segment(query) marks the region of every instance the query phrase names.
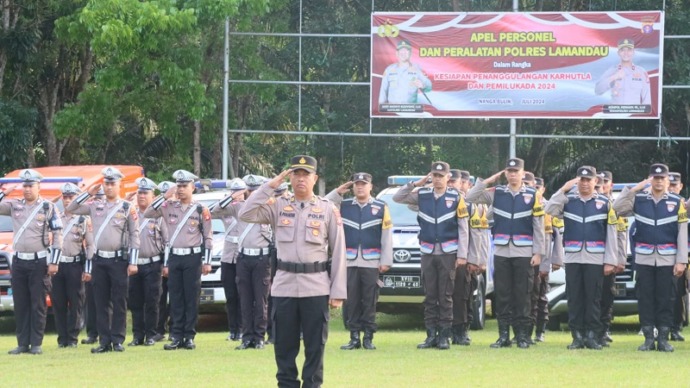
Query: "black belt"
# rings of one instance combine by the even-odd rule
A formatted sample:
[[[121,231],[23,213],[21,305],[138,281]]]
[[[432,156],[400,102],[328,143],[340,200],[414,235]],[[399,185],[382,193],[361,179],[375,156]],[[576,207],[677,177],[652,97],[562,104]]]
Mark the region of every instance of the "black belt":
[[[282,270],[287,272],[298,273],[314,273],[323,272],[327,271],[328,267],[328,262],[320,262],[304,263],[288,262],[277,259],[277,269]]]

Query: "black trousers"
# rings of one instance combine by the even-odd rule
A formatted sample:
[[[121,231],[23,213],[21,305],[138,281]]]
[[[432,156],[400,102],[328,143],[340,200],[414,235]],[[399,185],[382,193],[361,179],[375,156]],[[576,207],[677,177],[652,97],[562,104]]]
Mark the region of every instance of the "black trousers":
[[[536,325],[538,328],[549,321],[548,317],[549,313],[548,308],[548,300],[546,296],[549,288],[548,279],[548,274],[545,278],[541,278],[540,274],[539,267],[534,267],[534,280],[530,295],[530,301],[531,307],[530,316],[531,324]]]
[[[85,322],[87,337],[92,338],[98,338],[96,311],[96,307],[93,283],[93,279],[90,281],[85,283],[85,303],[84,308]]]
[[[530,294],[534,278],[534,270],[530,263],[532,257],[509,257],[495,256],[494,261],[494,279],[496,298],[496,314],[498,322],[504,324],[509,324],[514,327],[527,326],[531,323],[530,316],[531,303],[530,302]]]
[[[600,307],[603,279],[603,264],[589,264],[569,263],[565,265],[566,277],[566,292],[568,304],[569,326],[572,331],[580,331],[591,330],[599,334],[602,327],[600,319],[601,312]]]
[[[19,346],[42,346],[46,322],[46,315],[47,307],[46,298],[51,286],[51,280],[47,273],[47,266],[46,259],[22,260],[14,257],[11,272],[11,281],[17,341]]]
[[[601,302],[600,306],[601,314],[600,318],[601,322],[605,329],[609,327],[613,319],[613,307],[615,287],[615,279],[616,275],[614,273],[609,275],[605,275],[603,279]]]
[[[421,265],[423,284],[425,293],[424,302],[424,319],[426,328],[448,328],[452,326],[453,320],[453,301],[452,296],[454,287],[456,254],[433,255],[422,254]]]
[[[686,274],[684,271],[683,275],[676,279],[676,298],[674,302],[673,321],[673,328],[676,330],[681,330],[684,324],[685,308],[686,310],[685,304],[683,298],[687,293],[686,278]]]
[[[673,321],[673,305],[676,295],[676,279],[673,275],[673,266],[653,266],[637,264],[636,269],[638,278],[636,284],[636,293],[638,297],[638,305],[640,322],[641,326],[650,326],[658,328],[665,327],[671,328]]]
[[[268,304],[268,297],[270,286],[270,265],[268,255],[250,256],[239,254],[237,261],[237,285],[239,292],[241,311],[243,340],[264,340],[267,328],[268,312],[267,308]]]
[[[320,387],[323,383],[324,350],[328,335],[328,322],[330,317],[328,305],[329,295],[301,298],[283,297],[273,297],[273,304],[272,318],[275,332],[274,352],[278,370],[276,375],[279,387],[300,387],[296,358],[300,350],[300,333],[303,333],[305,361],[302,370],[302,387]]]
[[[159,300],[159,310],[157,326],[156,331],[158,334],[165,335],[169,326],[169,313],[168,290],[168,277],[162,277],[161,284],[161,292]]]
[[[161,292],[161,277],[162,263],[159,261],[152,263],[138,266],[138,272],[129,278],[129,298],[128,305],[132,315],[132,329],[134,339],[143,340],[146,338],[151,338],[157,333],[156,329],[158,322],[160,296]]]
[[[58,271],[52,278],[52,286],[51,297],[52,307],[56,330],[58,336],[57,340],[58,344],[66,345],[72,343],[76,344],[78,340],[78,336],[81,330],[82,316],[84,301],[84,285],[82,281],[83,263],[79,262],[72,263],[60,263]]]
[[[125,341],[126,330],[128,277],[127,268],[129,263],[124,259],[103,258],[97,256],[92,266],[92,278],[96,309],[97,328],[100,344],[104,346],[111,344],[121,344]]]
[[[453,296],[452,295],[453,311],[453,325],[459,325],[468,323],[471,307],[472,293],[473,295],[472,284],[472,276],[468,270],[468,265],[463,265],[456,268]]]
[[[184,255],[186,256],[170,255],[168,262],[168,284],[170,299],[170,314],[172,323],[170,331],[172,338],[177,340],[194,339],[196,334],[196,326],[198,319],[198,312],[201,284],[201,269],[202,265],[201,254]]]
[[[226,305],[225,303],[229,331],[240,331],[241,321],[241,302],[237,282],[237,264],[231,263],[221,262],[221,282],[225,291]]]
[[[470,273],[470,288],[469,297],[466,302],[467,307],[467,322],[469,323],[473,322],[474,316],[474,312],[473,297],[474,293],[478,288],[478,275],[474,273]]]
[[[347,299],[343,307],[343,315],[346,328],[351,331],[367,331],[374,332],[377,330],[376,321],[376,305],[379,297],[378,276],[379,272],[377,268],[351,267],[347,267]]]

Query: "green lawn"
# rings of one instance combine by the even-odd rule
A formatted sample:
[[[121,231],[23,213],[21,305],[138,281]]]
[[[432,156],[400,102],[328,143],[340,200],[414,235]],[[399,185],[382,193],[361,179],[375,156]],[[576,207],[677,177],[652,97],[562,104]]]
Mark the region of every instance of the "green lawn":
[[[325,387],[417,387],[484,386],[501,387],[532,386],[688,386],[690,343],[675,343],[676,351],[670,354],[635,351],[643,338],[637,335],[637,317],[616,320],[613,345],[602,351],[569,351],[565,348],[570,342],[569,332],[547,332],[547,342],[525,350],[513,348],[493,350],[488,347],[496,338],[496,321],[488,321],[485,331],[472,331],[473,344],[469,347],[453,347],[447,351],[416,349],[416,344],[424,339],[420,317],[416,315],[380,315],[380,330],[375,336],[376,351],[341,351],[338,347],[348,341],[348,334],[337,311],[332,319],[325,363]],[[23,355],[9,356],[4,353],[16,345],[11,318],[0,318],[0,376],[3,386],[163,386],[217,386],[262,387],[275,386],[275,367],[271,345],[262,351],[256,350],[234,351],[235,342],[226,342],[223,316],[206,316],[201,319],[196,351],[163,351],[162,346],[129,348],[123,353],[91,355],[88,347],[80,345],[78,349],[57,349],[55,333],[49,333],[44,342],[44,354],[40,356]]]

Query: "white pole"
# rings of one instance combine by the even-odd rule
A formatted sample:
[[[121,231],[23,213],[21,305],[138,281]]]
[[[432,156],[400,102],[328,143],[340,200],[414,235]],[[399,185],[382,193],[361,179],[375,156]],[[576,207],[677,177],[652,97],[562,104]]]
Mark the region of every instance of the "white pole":
[[[223,112],[222,135],[222,179],[227,180],[228,178],[228,162],[230,157],[229,152],[228,138],[229,90],[228,92],[229,84],[229,18],[226,17],[225,24],[224,62],[224,72],[223,95]]]
[[[510,126],[509,149],[509,158],[516,158],[516,119],[512,118],[510,120]],[[513,0],[513,12],[519,12],[519,7],[518,0]]]

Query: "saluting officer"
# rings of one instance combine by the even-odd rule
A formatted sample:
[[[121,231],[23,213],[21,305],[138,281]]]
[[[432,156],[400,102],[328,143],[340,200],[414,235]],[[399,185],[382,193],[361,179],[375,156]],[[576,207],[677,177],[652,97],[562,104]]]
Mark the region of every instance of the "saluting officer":
[[[83,307],[84,303],[84,282],[90,282],[91,278],[90,267],[88,272],[83,271],[87,257],[92,257],[95,251],[91,221],[89,217],[73,215],[66,211],[61,219],[64,226],[62,253],[59,260],[59,270],[52,280],[51,300],[57,335],[58,347],[62,348],[69,347],[77,347],[78,336],[81,329]],[[63,204],[66,208],[80,192],[79,188],[71,183],[65,183],[61,188]]]
[[[467,266],[467,257],[469,233],[468,220],[468,211],[463,197],[453,188],[448,186],[451,171],[447,162],[432,162],[430,174],[415,182],[411,182],[401,188],[393,197],[393,201],[418,207],[418,220],[420,224],[419,238],[422,255],[421,263],[425,293],[424,304],[424,317],[427,334],[425,341],[417,346],[420,349],[436,347],[440,349],[449,349],[453,316],[453,303],[452,294],[457,266]],[[432,187],[424,188],[414,192],[414,188],[423,186],[430,177],[432,181]]]
[[[684,324],[685,308],[684,298],[688,292],[687,285],[687,280],[686,276],[687,272],[687,267],[684,274],[676,279],[676,298],[674,302],[674,311],[673,324],[671,328],[670,337],[670,341],[685,341],[684,337],[681,333]],[[669,187],[668,191],[674,194],[681,196],[681,192],[683,185],[680,173],[674,172],[669,172]],[[686,210],[687,208],[687,201],[686,203]]]
[[[84,305],[85,327],[87,337],[81,340],[81,344],[95,344],[98,340],[98,336],[96,314],[96,306],[93,285],[94,281],[87,281],[85,284],[85,301]],[[93,197],[93,201],[105,201],[105,195],[102,186]],[[86,256],[86,263],[91,267],[92,263],[91,258],[94,256]],[[88,275],[90,275],[91,268],[90,267]]]
[[[129,307],[132,314],[132,323],[133,339],[127,346],[150,345],[155,344],[156,330],[159,312],[159,303],[161,291],[161,279],[164,243],[168,239],[167,232],[167,225],[159,219],[147,218],[142,215],[154,199],[154,191],[157,187],[154,181],[144,177],[140,177],[135,182],[138,188],[136,195],[137,212],[139,219],[139,230],[140,246],[138,263],[138,272],[130,277],[129,284]]]
[[[350,332],[350,343],[339,347],[344,350],[363,348],[369,350],[377,349],[373,344],[373,337],[376,330],[376,305],[379,293],[379,273],[384,273],[389,270],[393,260],[392,237],[392,223],[387,203],[371,197],[372,183],[372,174],[363,172],[353,174],[350,180],[329,193],[326,197],[339,207],[344,226],[347,264],[347,301],[344,305],[343,312],[346,327]],[[352,189],[355,197],[344,200],[342,195]],[[361,331],[364,331],[363,343],[360,339]]]
[[[226,300],[225,305],[229,330],[229,334],[226,340],[236,341],[242,339],[241,324],[241,303],[237,283],[237,266],[238,244],[239,236],[241,232],[239,229],[240,225],[235,213],[231,214],[230,209],[226,209],[229,202],[234,201],[243,201],[245,192],[247,188],[246,182],[239,178],[234,178],[228,184],[230,191],[227,196],[209,207],[212,218],[222,220],[225,229],[224,236],[224,248],[221,257],[221,282],[223,286]]]
[[[240,221],[270,224],[275,231],[278,256],[276,273],[271,290],[274,304],[272,314],[275,333],[274,351],[278,371],[276,376],[280,387],[299,387],[298,370],[295,362],[300,348],[300,332],[303,332],[305,360],[301,375],[304,387],[320,387],[323,383],[323,361],[325,344],[328,336],[329,306],[340,307],[347,296],[346,279],[345,241],[341,218],[337,209],[330,201],[314,195],[313,188],[318,178],[316,158],[299,154],[291,159],[291,167],[263,185],[249,197],[239,214]],[[274,192],[289,174],[294,194],[291,198],[274,197]]]
[[[650,177],[642,181],[632,188],[625,187],[614,203],[614,208],[619,216],[634,216],[636,227],[634,246],[636,271],[638,276],[636,284],[640,322],[646,341],[637,349],[641,351],[657,350],[665,352],[673,352],[673,348],[668,342],[669,329],[673,323],[673,302],[675,298],[675,277],[681,276],[685,270],[688,259],[688,237],[687,224],[688,220],[685,205],[680,197],[668,192],[668,167],[664,164],[652,164],[650,168]],[[658,329],[657,344],[654,343],[654,328]],[[652,184],[649,191],[642,191],[648,184]]]
[[[498,321],[499,338],[491,348],[510,347],[512,343],[509,334],[511,323],[516,333],[518,347],[527,349],[530,345],[529,332],[531,303],[529,291],[532,287],[534,279],[533,267],[540,266],[542,256],[545,252],[544,213],[539,193],[535,189],[524,186],[522,180],[524,176],[524,160],[517,158],[508,159],[505,169],[484,180],[480,180],[468,193],[467,200],[473,203],[493,205],[494,225],[493,229],[495,250],[494,263],[494,277],[496,296],[496,313]],[[486,187],[497,181],[502,174],[508,179],[508,185],[501,185],[491,188]]]
[[[165,193],[156,198],[144,213],[147,218],[163,218],[171,235],[166,245],[170,255],[164,261],[163,276],[167,274],[170,299],[170,314],[172,321],[172,326],[170,331],[171,343],[163,345],[165,350],[175,350],[181,347],[191,350],[196,348],[194,341],[198,316],[198,309],[201,285],[201,275],[207,275],[211,270],[212,228],[210,212],[206,207],[193,199],[194,181],[199,178],[186,170],[177,170],[173,174],[177,184]],[[176,200],[171,199],[176,194]]]
[[[104,182],[105,201],[87,201],[91,196],[95,195],[101,186],[100,184],[94,185],[67,206],[66,211],[79,215],[90,215],[95,233],[94,239],[96,250],[93,260],[92,277],[96,307],[97,327],[100,346],[91,349],[91,353],[104,353],[112,350],[122,352],[126,333],[126,321],[128,277],[137,273],[137,263],[139,247],[138,216],[134,208],[129,203],[119,197],[121,179],[125,176],[116,168],[110,166],[104,168],[101,172]],[[87,267],[91,264],[87,262]]]
[[[13,248],[15,252],[12,259],[11,274],[11,284],[18,346],[7,353],[14,355],[24,353],[41,354],[46,320],[46,296],[49,289],[50,280],[49,275],[55,275],[58,270],[58,261],[62,246],[62,225],[60,211],[50,202],[40,197],[40,182],[43,178],[41,174],[30,168],[19,173],[23,188],[23,199],[12,199],[0,203],[0,215],[9,215],[13,222]],[[5,197],[5,192],[0,192],[0,201]]]
[[[577,177],[569,181],[555,194],[551,197],[546,206],[546,212],[555,217],[564,218],[564,238],[569,324],[573,339],[567,349],[580,349],[585,347],[600,351],[602,347],[599,342],[601,337],[600,303],[604,276],[613,274],[618,263],[617,230],[617,217],[608,198],[597,193],[594,188],[598,178],[594,167],[584,166],[577,169]],[[576,186],[578,191],[571,193],[571,189]]]
[[[156,333],[153,338],[155,342],[159,342],[165,338],[166,329],[169,325],[169,314],[168,291],[168,279],[167,274],[164,274],[161,269],[161,292],[159,300],[159,307],[158,320],[156,328]],[[168,181],[163,181],[158,184],[158,189],[160,193],[166,193],[171,187],[175,186],[175,183]],[[168,228],[166,223],[166,234]],[[167,239],[167,237],[164,241],[164,246]]]

